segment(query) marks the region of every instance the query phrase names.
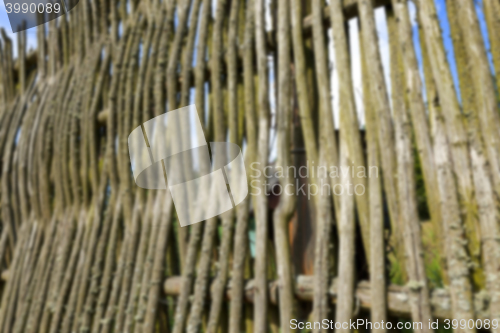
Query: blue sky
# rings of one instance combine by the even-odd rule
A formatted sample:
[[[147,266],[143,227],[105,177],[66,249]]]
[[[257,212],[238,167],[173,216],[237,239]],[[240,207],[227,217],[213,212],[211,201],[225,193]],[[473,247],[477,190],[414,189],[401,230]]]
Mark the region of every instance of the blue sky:
[[[448,61],[450,65],[452,74],[455,82],[455,87],[457,91],[459,91],[458,82],[458,77],[456,67],[456,65],[451,37],[450,29],[446,13],[446,5],[445,0],[435,0],[438,15],[442,31],[445,48],[447,52]],[[482,0],[474,0],[477,13],[487,52],[491,67],[493,70],[492,57],[490,50],[489,40],[486,23],[484,15],[482,8]]]
[[[0,0],[0,27],[4,29],[7,34],[12,40],[14,44],[14,55],[17,56],[17,37],[15,33],[13,33],[10,24],[3,0]],[[36,47],[36,28],[32,28],[27,30],[27,44],[28,50]]]

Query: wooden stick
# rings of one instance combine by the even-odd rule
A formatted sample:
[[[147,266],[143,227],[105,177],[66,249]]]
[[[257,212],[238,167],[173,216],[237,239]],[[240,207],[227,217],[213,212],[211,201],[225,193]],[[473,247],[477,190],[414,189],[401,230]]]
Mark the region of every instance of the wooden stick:
[[[258,112],[257,161],[259,163],[258,168],[261,172],[268,165],[269,127],[269,99],[268,90],[269,86],[267,64],[267,55],[265,39],[265,23],[264,0],[254,0],[255,24],[255,36],[256,54],[258,78],[258,89],[257,93],[258,99],[257,108]],[[266,283],[267,277],[268,209],[268,202],[264,185],[265,179],[262,172],[259,178],[261,192],[256,198],[256,246],[255,269],[255,281],[257,289],[255,301],[254,316],[254,333],[263,333],[268,331],[267,319],[268,299]]]
[[[411,307],[408,287],[389,285],[387,289],[387,298],[388,312],[391,316],[405,318],[411,318]],[[448,291],[444,289],[436,289],[431,292],[430,300],[433,305],[433,317],[439,319],[449,319],[453,318],[451,311],[451,300]],[[299,275],[295,277],[295,286],[294,295],[299,301],[309,302],[313,301],[314,285],[314,276]],[[371,310],[375,303],[371,295],[371,290],[369,281],[361,281],[356,284],[355,293],[356,300],[362,310]],[[162,285],[166,295],[175,296],[179,294],[182,278],[181,276],[173,276],[166,279]],[[475,299],[477,300],[475,310],[477,319],[489,319],[487,303],[481,303],[483,296],[476,294]],[[245,301],[253,303],[255,299],[256,286],[253,279],[245,281]],[[269,299],[271,304],[278,304],[278,288],[279,280],[268,282]],[[328,288],[329,302],[336,303],[338,286],[336,278]],[[226,297],[232,299],[232,280],[227,283]]]
[[[390,47],[392,57],[391,66],[392,102],[394,118],[397,160],[397,179],[400,208],[400,215],[406,255],[406,268],[408,275],[408,285],[410,292],[412,315],[412,320],[419,322],[429,322],[432,318],[428,291],[428,285],[422,253],[423,253],[420,226],[418,215],[414,169],[414,161],[409,114],[403,90],[405,77],[403,66],[401,50],[398,43],[396,20],[395,15],[389,15],[388,26],[391,38]],[[418,332],[432,332],[431,328],[427,325],[423,325],[422,328],[414,328]]]

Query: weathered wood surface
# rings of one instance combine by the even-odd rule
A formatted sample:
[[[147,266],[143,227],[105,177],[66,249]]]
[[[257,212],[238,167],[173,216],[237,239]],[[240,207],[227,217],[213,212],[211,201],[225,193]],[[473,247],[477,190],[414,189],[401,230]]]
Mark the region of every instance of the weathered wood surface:
[[[330,0],[329,7],[324,0],[255,0],[97,1],[81,0],[72,12],[37,28],[38,49],[26,54],[26,32],[19,33],[16,59],[12,42],[3,32],[0,37],[0,269],[4,272],[0,290],[0,331],[19,333],[198,332],[287,331],[290,318],[354,320],[362,310],[370,313],[372,321],[408,319],[425,322],[431,318],[500,319],[500,211],[500,122],[498,96],[500,6],[497,0],[483,0],[493,64],[492,71],[473,0],[446,1],[455,54],[460,90],[455,89],[434,0],[416,0],[416,22],[410,21],[408,0]],[[149,119],[195,102],[206,141],[229,141],[242,147],[249,186],[254,180],[261,181],[235,210],[189,227],[180,228],[170,192],[138,188],[132,177],[127,135]],[[273,179],[272,188],[318,187],[320,193],[267,195],[264,170],[314,165],[318,173]],[[377,24],[388,23],[391,85],[385,80]],[[341,177],[327,177],[327,167],[377,167],[377,177],[366,178],[348,172]],[[352,79],[353,45],[360,48],[362,88],[355,92]],[[353,183],[366,189],[363,194],[336,193],[335,188]],[[358,17],[359,41],[351,40],[349,19]],[[375,8],[385,7],[386,23],[375,20]],[[322,192],[325,184],[334,189],[335,194]],[[419,41],[414,42],[415,24],[419,27]],[[475,333],[469,327],[460,333]],[[358,121],[364,116],[364,130]]]

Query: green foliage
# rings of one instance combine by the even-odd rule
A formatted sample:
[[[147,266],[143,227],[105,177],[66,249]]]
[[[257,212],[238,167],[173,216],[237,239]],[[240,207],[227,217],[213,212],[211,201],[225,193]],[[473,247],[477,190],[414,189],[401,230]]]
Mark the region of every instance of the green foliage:
[[[390,281],[392,284],[399,285],[403,285],[405,284],[404,273],[405,267],[402,267],[400,263],[396,260],[392,260],[391,262],[389,275],[390,277]]]
[[[441,262],[440,249],[436,246],[437,242],[437,237],[430,222],[420,224],[422,225],[422,240],[424,251],[424,259],[425,265],[426,275],[428,279],[430,288],[442,288],[443,286],[442,264]]]

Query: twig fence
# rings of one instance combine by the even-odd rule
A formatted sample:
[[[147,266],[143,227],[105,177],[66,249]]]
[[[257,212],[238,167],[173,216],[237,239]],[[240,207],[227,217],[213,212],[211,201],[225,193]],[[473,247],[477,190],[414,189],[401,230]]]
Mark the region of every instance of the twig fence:
[[[500,85],[500,1],[483,0],[494,69],[492,74],[473,0],[446,1],[460,86],[460,96],[455,89],[433,0],[417,0],[416,4],[423,73],[421,77],[407,0],[330,0],[328,5],[322,0],[217,0],[214,14],[211,0],[81,1],[70,13],[37,28],[37,50],[26,55],[26,32],[18,33],[18,58],[13,58],[12,43],[4,33],[0,44],[1,262],[4,280],[1,291],[0,332],[107,332],[290,331],[290,319],[317,321],[328,318],[344,323],[368,312],[373,323],[404,318],[426,323],[433,318],[500,320],[500,125],[497,89]],[[282,194],[272,211],[265,192],[255,190],[231,213],[180,229],[169,192],[137,188],[131,175],[127,138],[132,129],[155,116],[195,102],[208,141],[230,141],[244,147],[248,178],[264,182],[264,167],[269,164],[271,119],[270,86],[275,83],[276,168],[297,165],[301,148],[307,160],[319,166],[380,166],[380,177],[331,178],[321,173],[307,178],[308,184],[361,185],[367,190],[363,195],[314,195],[308,203],[301,196]],[[416,160],[420,166],[433,240],[445,289],[430,285],[417,198]],[[365,120],[365,130],[360,130],[352,82],[347,19],[359,19]],[[373,7],[386,7],[390,49],[390,90],[384,79]],[[298,225],[309,225],[314,239],[311,260],[313,275],[303,275],[294,263]],[[333,51],[339,84],[340,122],[334,125],[330,84],[334,78],[328,64]],[[269,5],[273,29],[266,29],[265,6]],[[296,186],[293,177],[281,177],[280,186]],[[255,220],[255,252],[248,234]],[[329,48],[327,30],[331,29],[334,48]],[[392,281],[393,271],[400,273],[401,281]],[[269,59],[275,64],[271,83]],[[258,172],[249,166],[258,161]],[[431,331],[425,323],[420,331]]]

